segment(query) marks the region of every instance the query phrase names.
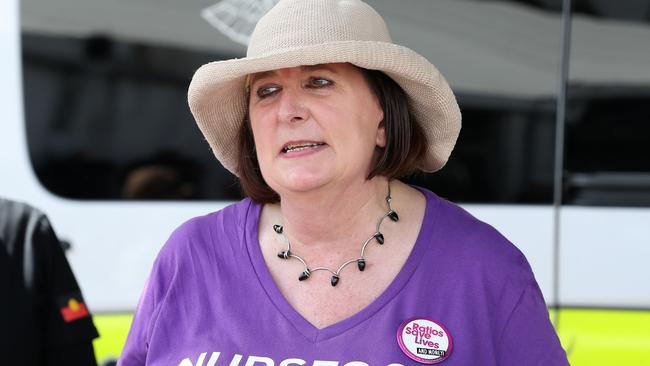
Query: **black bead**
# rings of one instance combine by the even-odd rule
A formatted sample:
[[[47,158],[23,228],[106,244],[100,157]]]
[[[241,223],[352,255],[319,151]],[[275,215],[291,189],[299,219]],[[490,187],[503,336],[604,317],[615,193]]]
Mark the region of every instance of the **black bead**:
[[[384,244],[384,237],[382,233],[379,232],[375,234],[375,238],[381,246],[382,245]]]
[[[304,270],[299,277],[299,281],[303,281],[309,278],[310,277],[310,273],[309,270]]]
[[[282,259],[288,259],[290,257],[291,253],[291,252],[287,250],[288,251],[282,251],[278,253],[278,257]]]
[[[399,216],[398,215],[395,211],[391,210],[388,215],[391,220],[397,222],[399,220]]]
[[[335,275],[334,274],[331,278],[331,284],[333,287],[337,285],[339,281],[339,276]]]
[[[276,233],[281,234],[283,233],[283,226],[276,224],[272,226],[274,227],[273,228]]]
[[[364,271],[365,269],[366,263],[364,259],[362,258],[361,258],[357,260],[358,269],[361,271]]]

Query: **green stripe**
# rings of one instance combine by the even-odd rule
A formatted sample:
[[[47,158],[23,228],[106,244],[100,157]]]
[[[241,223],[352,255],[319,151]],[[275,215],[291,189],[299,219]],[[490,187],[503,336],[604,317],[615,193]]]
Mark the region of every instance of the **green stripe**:
[[[558,333],[562,343],[569,356],[571,366],[615,365],[636,366],[650,366],[650,310],[617,310],[595,309],[575,309],[565,308],[560,310]]]
[[[572,309],[567,307],[560,310],[558,333],[562,343],[569,356],[569,360],[572,366],[587,366],[608,365],[612,364],[630,366],[650,366],[650,310],[639,311],[635,310]],[[100,333],[100,337],[94,341],[95,353],[100,364],[109,359],[117,359],[124,345],[132,319],[132,314],[126,313],[94,315],[94,321]]]
[[[132,321],[133,315],[130,313],[109,313],[105,314],[93,314],[93,320],[98,330],[100,337],[94,340],[93,344],[95,350],[95,354],[99,364],[111,359],[117,359],[121,353]]]

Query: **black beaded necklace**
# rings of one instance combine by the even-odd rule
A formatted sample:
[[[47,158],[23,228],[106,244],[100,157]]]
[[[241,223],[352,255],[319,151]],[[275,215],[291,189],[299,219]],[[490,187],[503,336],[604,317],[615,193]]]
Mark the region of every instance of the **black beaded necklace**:
[[[380,217],[377,223],[375,233],[364,242],[361,248],[360,257],[356,259],[349,260],[345,262],[335,271],[327,267],[318,267],[310,269],[305,260],[291,251],[291,244],[288,238],[283,232],[283,226],[277,224],[273,225],[274,231],[282,236],[288,248],[278,253],[278,257],[285,260],[292,258],[299,260],[304,265],[304,270],[300,275],[298,280],[303,281],[309,278],[312,273],[320,270],[332,273],[331,281],[331,285],[335,286],[339,283],[341,271],[348,265],[356,262],[359,270],[364,271],[366,264],[364,255],[366,247],[371,241],[375,240],[382,246],[385,241],[384,237],[380,230],[380,227],[386,216],[396,223],[399,219],[398,213],[391,208],[391,190],[389,181],[388,186],[388,194],[385,199],[387,204],[388,210],[384,215]]]

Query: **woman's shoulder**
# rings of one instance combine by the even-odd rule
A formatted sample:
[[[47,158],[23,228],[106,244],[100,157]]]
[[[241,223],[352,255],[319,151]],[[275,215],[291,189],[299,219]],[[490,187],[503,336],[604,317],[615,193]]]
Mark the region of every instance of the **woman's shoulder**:
[[[251,217],[251,210],[255,210],[257,205],[249,199],[244,199],[238,202],[231,204],[219,210],[191,218],[179,225],[171,234],[159,253],[158,257],[175,257],[181,254],[208,250],[212,251],[217,244],[223,250],[228,244],[237,245],[242,245],[242,236],[244,235],[247,223]]]
[[[505,275],[515,272],[519,276],[529,277],[533,275],[529,264],[521,250],[493,226],[477,218],[459,205],[441,197],[430,191],[423,190],[427,199],[428,205],[432,206],[432,213],[426,217],[427,225],[433,225],[433,235],[440,251],[450,258],[458,265],[466,265],[489,272]]]

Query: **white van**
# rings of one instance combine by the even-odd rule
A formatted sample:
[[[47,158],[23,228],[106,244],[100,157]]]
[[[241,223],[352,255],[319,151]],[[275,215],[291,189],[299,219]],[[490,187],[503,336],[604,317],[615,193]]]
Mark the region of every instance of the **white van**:
[[[552,1],[368,0],[385,17],[394,39],[418,51],[439,67],[457,93],[463,116],[463,131],[450,161],[440,173],[410,177],[407,181],[424,186],[464,206],[476,216],[496,227],[523,251],[531,263],[573,365],[591,365],[615,357],[621,365],[650,365],[650,84],[650,1],[636,1],[623,8],[600,1],[585,1],[573,11],[570,34],[562,21],[563,11]],[[0,196],[31,203],[48,214],[59,236],[70,245],[67,255],[102,334],[95,347],[102,362],[118,356],[137,300],[155,255],[173,229],[188,218],[220,209],[240,197],[235,179],[216,163],[187,109],[185,93],[193,71],[206,61],[243,56],[245,49],[232,31],[270,1],[220,0],[217,4],[170,1],[109,2],[96,0],[9,0],[0,2],[0,97],[3,119],[0,125]],[[558,117],[564,135],[561,159],[554,159]],[[204,9],[232,12],[213,16],[230,20],[217,28]],[[561,73],[563,60],[568,67],[568,78]],[[561,52],[565,41],[570,41],[570,52]]]

